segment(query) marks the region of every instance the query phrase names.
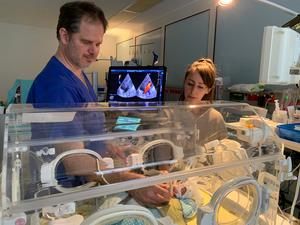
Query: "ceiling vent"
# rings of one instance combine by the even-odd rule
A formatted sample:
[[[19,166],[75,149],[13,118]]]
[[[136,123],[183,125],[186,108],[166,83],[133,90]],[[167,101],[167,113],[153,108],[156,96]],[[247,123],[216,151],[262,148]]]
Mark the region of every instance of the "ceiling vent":
[[[143,12],[152,7],[161,1],[162,0],[138,0],[133,4],[132,4],[124,10],[132,12],[139,13]]]
[[[135,3],[131,4],[127,7],[122,10],[117,14],[109,19],[109,27],[112,28],[117,26],[123,23],[128,22],[137,16],[138,14],[143,12],[149,9],[155,5],[162,1],[163,0],[136,0]]]
[[[134,18],[136,15],[136,13],[123,10],[121,11],[117,14],[111,18],[109,20],[109,27],[112,28],[117,26],[122,23],[127,22]]]

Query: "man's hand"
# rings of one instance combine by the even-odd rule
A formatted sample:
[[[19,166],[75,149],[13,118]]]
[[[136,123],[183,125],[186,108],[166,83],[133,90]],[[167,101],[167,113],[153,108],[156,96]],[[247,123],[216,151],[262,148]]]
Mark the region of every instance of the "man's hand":
[[[124,149],[121,148],[117,146],[110,143],[106,143],[106,144],[108,155],[115,156],[116,156],[121,159],[125,161],[126,159],[126,157],[124,153]]]
[[[129,194],[140,204],[149,207],[157,207],[169,202],[172,196],[169,190],[169,185],[165,184],[159,184],[161,185],[157,185],[151,186],[129,191]]]

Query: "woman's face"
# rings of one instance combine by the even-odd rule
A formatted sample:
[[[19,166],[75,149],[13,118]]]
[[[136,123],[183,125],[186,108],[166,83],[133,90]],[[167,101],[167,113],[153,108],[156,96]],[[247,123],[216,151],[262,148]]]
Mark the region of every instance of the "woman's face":
[[[202,78],[198,72],[196,70],[195,72],[188,74],[188,75],[185,80],[184,85],[184,92],[185,102],[189,103],[190,104],[199,104],[201,101],[204,95],[209,93],[210,89],[205,85]]]

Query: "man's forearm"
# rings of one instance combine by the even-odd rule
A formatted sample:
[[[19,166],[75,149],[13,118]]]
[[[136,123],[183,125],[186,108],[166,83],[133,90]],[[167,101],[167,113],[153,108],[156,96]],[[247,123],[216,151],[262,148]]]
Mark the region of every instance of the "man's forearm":
[[[103,175],[95,174],[99,170],[105,169],[98,165],[97,159],[89,155],[79,154],[77,155],[71,155],[65,158],[63,161],[64,166],[66,170],[66,174],[70,175],[79,176],[83,176],[87,177],[88,181],[100,182],[100,184],[113,183],[121,182],[134,179],[139,179],[144,177],[143,175],[132,172],[124,172],[114,173]],[[59,145],[56,146],[57,152],[61,153],[69,150],[76,149],[84,149],[84,142],[77,142],[75,143],[71,143]]]

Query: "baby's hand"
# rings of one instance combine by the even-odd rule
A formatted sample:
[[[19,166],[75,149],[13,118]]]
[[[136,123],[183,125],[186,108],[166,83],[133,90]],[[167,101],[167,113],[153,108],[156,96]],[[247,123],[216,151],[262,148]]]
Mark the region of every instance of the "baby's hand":
[[[187,191],[187,189],[184,184],[184,182],[180,181],[174,181],[173,186],[173,192],[176,197],[179,198],[184,195]]]

